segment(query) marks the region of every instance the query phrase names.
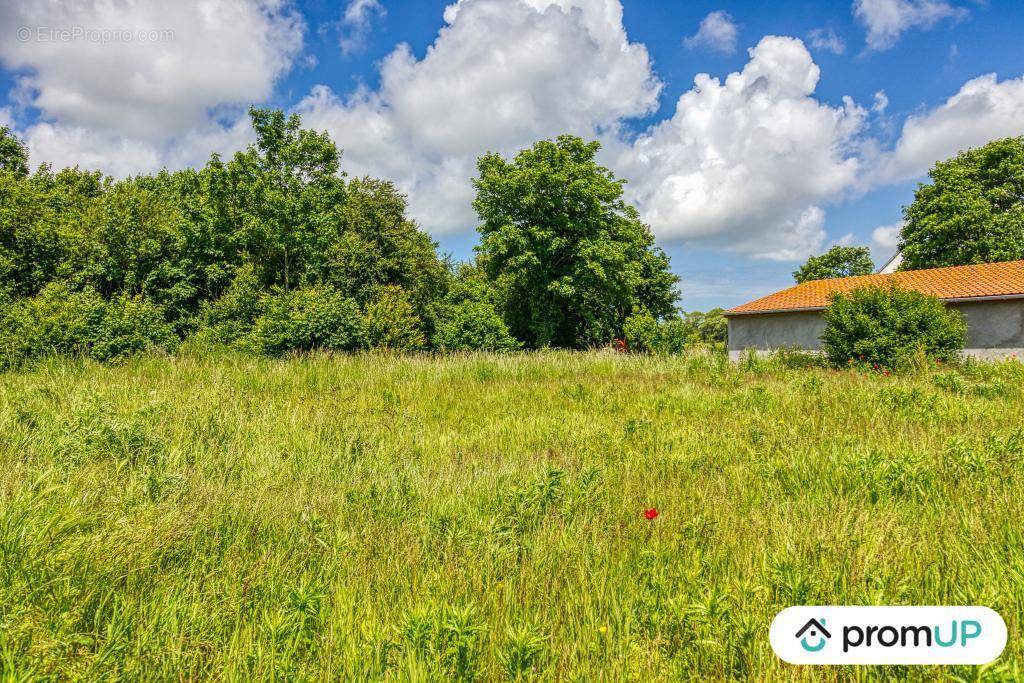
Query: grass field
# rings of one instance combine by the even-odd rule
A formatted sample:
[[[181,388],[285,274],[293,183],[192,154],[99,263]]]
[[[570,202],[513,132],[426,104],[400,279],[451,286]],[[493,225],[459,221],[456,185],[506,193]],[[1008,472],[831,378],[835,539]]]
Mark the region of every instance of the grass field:
[[[1014,363],[896,376],[790,368],[775,360],[730,366],[719,356],[661,358],[559,353],[455,357],[314,357],[272,361],[236,355],[146,357],[113,367],[64,360],[0,376],[0,666],[3,680],[266,680],[637,680],[1021,679],[1024,672],[1024,366]],[[989,668],[796,669],[775,658],[767,642],[767,628],[778,609],[795,604],[979,604],[1001,612],[1011,633],[1004,655]],[[647,521],[642,512],[654,506],[661,516]]]

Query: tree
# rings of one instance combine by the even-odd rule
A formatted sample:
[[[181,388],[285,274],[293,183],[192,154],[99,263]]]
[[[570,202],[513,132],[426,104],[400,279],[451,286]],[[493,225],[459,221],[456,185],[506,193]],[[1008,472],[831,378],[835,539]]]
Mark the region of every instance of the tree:
[[[834,246],[824,254],[810,257],[806,263],[793,273],[794,280],[798,283],[809,281],[872,274],[874,270],[874,265],[868,247],[862,247]]]
[[[474,206],[481,220],[478,255],[489,282],[499,290],[501,312],[512,334],[531,348],[548,346],[578,348],[606,343],[621,335],[626,317],[645,309],[656,318],[673,312],[678,278],[669,271],[669,258],[655,244],[649,227],[640,220],[637,210],[623,201],[623,182],[594,161],[600,144],[562,135],[555,141],[542,141],[508,161],[493,152],[479,158]]]
[[[823,314],[826,324],[822,337],[823,348],[830,362],[837,367],[853,362],[895,368],[907,365],[918,352],[929,358],[951,360],[964,348],[967,325],[959,312],[947,308],[939,299],[916,291],[897,288],[866,287],[855,289],[848,294],[832,293],[828,307]]]
[[[932,183],[918,185],[913,203],[904,209],[905,221],[899,246],[904,259],[900,269],[904,270],[1016,260],[1024,258],[1024,136],[993,141],[982,147],[963,152],[951,159],[936,164],[929,173]]]
[[[93,205],[106,189],[107,185],[98,172],[83,172],[76,169],[65,169],[56,174],[44,163],[33,175],[26,177],[0,172],[0,292],[6,292],[13,296],[32,296],[54,279],[67,278],[74,271],[75,261],[70,257],[69,248],[88,228]]]
[[[728,325],[722,308],[713,308],[706,312],[692,312],[683,314],[683,318],[692,328],[700,343],[710,344],[723,343],[727,340]]]
[[[20,179],[27,177],[29,173],[28,160],[28,154],[25,146],[12,132],[8,126],[0,126],[0,171],[5,171]]]
[[[437,256],[437,243],[406,216],[407,200],[391,182],[364,177],[351,180],[346,187],[345,205],[338,208],[339,222],[330,229],[336,230],[309,265],[309,278],[327,282],[364,304],[376,296],[381,287],[396,285],[404,290],[417,315],[424,318],[428,306],[444,293],[449,277],[444,264]]]
[[[235,156],[227,165],[231,197],[230,211],[240,219],[243,242],[268,284],[281,284],[286,291],[299,280],[310,256],[321,253],[327,239],[337,233],[338,212],[345,202],[345,184],[339,173],[340,153],[327,134],[301,128],[301,118],[294,114],[286,118],[281,110],[250,108],[250,114],[257,142]]]

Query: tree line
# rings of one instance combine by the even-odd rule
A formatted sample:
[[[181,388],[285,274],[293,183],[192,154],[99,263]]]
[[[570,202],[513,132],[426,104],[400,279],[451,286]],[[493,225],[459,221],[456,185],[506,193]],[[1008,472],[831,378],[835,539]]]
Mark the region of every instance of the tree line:
[[[299,116],[255,107],[249,111],[256,141],[227,160],[214,153],[204,167],[116,179],[79,167],[56,170],[44,162],[31,174],[25,146],[6,128],[0,130],[0,354],[3,365],[54,352],[108,359],[153,347],[173,348],[184,340],[232,346],[271,355],[309,349],[504,350],[550,347],[587,348],[622,340],[637,321],[674,328],[658,346],[667,350],[725,340],[721,313],[686,315],[677,310],[678,280],[637,211],[623,200],[623,182],[594,161],[599,145],[570,136],[540,142],[509,160],[492,153],[480,158],[475,183],[480,242],[473,260],[460,264],[438,253],[438,244],[408,216],[405,198],[390,181],[368,177],[350,178],[341,169],[342,154],[327,134],[303,128]]]

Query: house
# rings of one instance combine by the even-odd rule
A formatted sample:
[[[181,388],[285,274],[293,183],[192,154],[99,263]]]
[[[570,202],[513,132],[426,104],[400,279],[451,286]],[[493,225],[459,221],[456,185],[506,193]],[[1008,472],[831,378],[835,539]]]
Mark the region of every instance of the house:
[[[896,272],[903,261],[903,257],[902,252],[898,251],[880,268],[876,272],[879,274],[890,274]]]
[[[1017,356],[1024,358],[1024,260],[1009,262],[892,272],[805,282],[725,311],[728,323],[728,346],[730,358],[736,361],[745,350],[770,351],[782,348],[795,348],[816,351],[821,347],[820,337],[825,327],[822,312],[828,304],[828,296],[834,292],[847,292],[860,287],[895,285],[935,296],[962,313],[967,323],[967,339],[965,354],[983,359],[996,359]]]

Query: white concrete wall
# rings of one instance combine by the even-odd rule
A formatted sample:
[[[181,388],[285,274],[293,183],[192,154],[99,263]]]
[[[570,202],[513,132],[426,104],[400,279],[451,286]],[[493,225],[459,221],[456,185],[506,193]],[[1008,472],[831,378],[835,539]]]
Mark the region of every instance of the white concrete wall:
[[[1024,299],[1002,301],[968,302],[952,303],[948,305],[963,314],[968,326],[967,340],[965,346],[965,355],[987,360],[995,360],[1014,356],[1024,360]]]
[[[745,350],[768,352],[784,348],[796,348],[812,351],[821,351],[820,337],[826,325],[820,311],[800,312],[728,316],[728,349],[731,360],[737,360]],[[1015,300],[949,303],[950,307],[960,311],[964,316],[968,326],[965,355],[987,360],[994,360],[1016,356],[1024,361],[1024,298]]]
[[[768,352],[784,348],[795,348],[816,351],[820,349],[820,336],[824,330],[825,324],[820,311],[730,316],[728,320],[728,349],[731,360],[737,360],[745,350],[754,350]]]

